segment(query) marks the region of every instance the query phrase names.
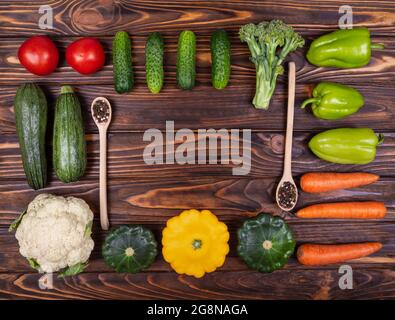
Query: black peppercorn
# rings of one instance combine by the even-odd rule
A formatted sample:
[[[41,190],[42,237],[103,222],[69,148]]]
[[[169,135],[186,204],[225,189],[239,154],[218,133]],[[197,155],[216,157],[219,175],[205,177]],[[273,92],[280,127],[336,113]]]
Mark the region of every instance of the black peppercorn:
[[[287,181],[280,186],[278,193],[278,198],[279,204],[282,208],[286,209],[290,209],[294,206],[296,201],[297,193],[295,186],[291,183]]]
[[[100,123],[107,122],[109,118],[109,107],[107,103],[105,101],[101,100],[97,100],[93,106],[93,115],[96,120]]]

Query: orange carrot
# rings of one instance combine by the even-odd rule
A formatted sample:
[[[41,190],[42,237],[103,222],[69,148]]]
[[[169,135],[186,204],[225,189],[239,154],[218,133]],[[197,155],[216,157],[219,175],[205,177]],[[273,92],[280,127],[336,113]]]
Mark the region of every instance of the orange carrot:
[[[370,201],[368,202],[351,202],[329,203],[318,204],[309,206],[299,210],[296,214],[297,217],[302,218],[322,218],[345,219],[377,219],[384,218],[387,212],[385,205],[381,202]]]
[[[297,251],[297,258],[299,262],[304,265],[321,265],[337,263],[364,257],[378,251],[382,248],[382,244],[378,242],[368,242],[366,243],[340,244],[340,245],[311,244],[304,244],[299,247]]]
[[[300,181],[302,190],[306,192],[314,193],[330,191],[334,190],[352,188],[369,184],[374,182],[378,180],[380,176],[369,173],[357,172],[355,173],[307,173],[302,176]]]

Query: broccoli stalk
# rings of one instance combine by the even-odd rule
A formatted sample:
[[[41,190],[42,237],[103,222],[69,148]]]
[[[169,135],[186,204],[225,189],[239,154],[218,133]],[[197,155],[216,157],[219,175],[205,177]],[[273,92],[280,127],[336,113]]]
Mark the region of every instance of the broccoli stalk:
[[[251,54],[250,60],[255,64],[256,72],[256,92],[253,101],[254,108],[263,109],[268,109],[270,101],[275,89],[278,75],[283,73],[284,70],[281,64],[289,53],[304,45],[304,39],[289,26],[279,20],[273,20],[269,22],[262,22],[257,25],[251,23],[241,27],[239,31],[240,40],[247,43]]]

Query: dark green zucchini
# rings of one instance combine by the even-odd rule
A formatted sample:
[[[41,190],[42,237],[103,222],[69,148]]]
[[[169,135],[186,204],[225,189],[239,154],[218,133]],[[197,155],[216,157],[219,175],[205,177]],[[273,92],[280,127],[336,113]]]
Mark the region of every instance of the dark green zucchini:
[[[67,183],[77,181],[83,176],[86,166],[86,145],[83,122],[80,104],[76,95],[70,86],[62,86],[61,93],[56,102],[54,126],[53,145],[53,161],[55,173],[60,180]]]
[[[19,87],[16,94],[14,104],[16,127],[22,158],[23,166],[28,184],[35,190],[40,189],[45,187],[47,182],[47,163],[45,145],[45,139],[47,124],[47,114],[48,110],[46,97],[40,87],[33,83],[28,83]]]

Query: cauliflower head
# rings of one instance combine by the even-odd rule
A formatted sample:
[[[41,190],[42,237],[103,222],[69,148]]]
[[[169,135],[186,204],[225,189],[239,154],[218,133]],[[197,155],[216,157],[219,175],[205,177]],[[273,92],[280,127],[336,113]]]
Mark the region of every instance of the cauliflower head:
[[[62,269],[69,268],[79,266],[79,272],[83,270],[82,264],[87,262],[95,244],[91,237],[91,229],[93,218],[93,214],[86,202],[80,198],[56,196],[48,194],[40,194],[29,204],[26,212],[17,228],[15,236],[19,243],[21,255],[27,258],[31,264],[33,263],[40,271],[49,273],[58,271]]]

